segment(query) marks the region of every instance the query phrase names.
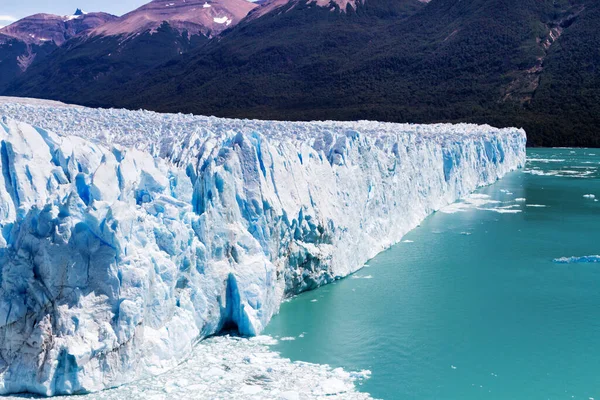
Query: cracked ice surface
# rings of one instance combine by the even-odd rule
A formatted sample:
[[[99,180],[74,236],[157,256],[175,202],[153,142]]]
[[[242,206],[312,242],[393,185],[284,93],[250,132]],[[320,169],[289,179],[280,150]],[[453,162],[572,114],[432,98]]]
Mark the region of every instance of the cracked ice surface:
[[[409,125],[368,122],[324,122],[302,123],[236,120],[134,111],[92,109],[34,102],[28,105],[0,101],[0,141],[0,394],[27,391],[48,395],[80,393],[116,386],[170,370],[191,354],[195,342],[228,328],[250,336],[260,334],[286,296],[314,288],[357,271],[370,258],[395,243],[430,214],[525,164],[525,135],[522,130],[470,125]]]
[[[170,371],[155,377],[149,378],[116,388],[90,394],[85,396],[85,400],[162,400],[166,398],[230,400],[308,400],[315,399],[348,400],[366,400],[371,398],[368,394],[356,392],[355,384],[369,377],[370,371],[347,372],[339,368],[334,369],[328,366],[301,362],[292,362],[269,350],[268,345],[276,343],[274,339],[266,336],[260,336],[249,339],[224,336],[209,338],[197,345],[189,359]],[[29,395],[9,397],[15,399],[30,398]],[[55,399],[70,400],[74,397],[64,396]]]

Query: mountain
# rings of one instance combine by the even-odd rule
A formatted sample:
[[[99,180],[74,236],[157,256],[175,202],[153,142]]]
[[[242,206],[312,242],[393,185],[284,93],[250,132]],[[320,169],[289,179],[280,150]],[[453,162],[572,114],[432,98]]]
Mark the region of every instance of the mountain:
[[[143,105],[159,111],[178,111],[221,116],[301,120],[322,119],[403,121],[419,123],[464,121],[504,126],[518,126],[527,129],[531,146],[600,146],[600,107],[599,96],[600,78],[597,68],[600,64],[598,2],[586,0],[434,0],[416,12],[403,14],[399,8],[401,2],[367,0],[338,14],[308,2],[290,1],[253,20],[251,16],[219,40],[210,43],[189,56],[158,69],[121,89],[130,93],[135,86],[135,95],[124,98],[121,92],[97,102],[135,108]]]
[[[118,17],[105,13],[86,13],[78,8],[73,15],[63,16],[48,14],[36,14],[22,19],[10,25],[0,29],[0,34],[31,44],[39,44],[47,42],[52,42],[59,47],[66,41],[75,36],[83,32],[89,31],[108,22],[116,20]]]
[[[78,9],[74,15],[62,16],[50,14],[38,14],[27,17],[0,29],[0,89],[27,70],[34,61],[40,61],[70,39],[82,33],[93,29],[116,18],[112,15],[104,13],[85,13]]]
[[[22,79],[15,81],[8,91],[15,93],[36,92],[36,97],[52,97],[80,101],[93,99],[100,94],[116,89],[125,83],[143,75],[148,71],[171,60],[176,60],[190,50],[198,47],[216,35],[234,26],[253,9],[256,5],[245,0],[187,0],[165,1],[154,0],[146,5],[96,28],[67,42],[42,64],[36,64]]]
[[[396,19],[402,20],[423,7],[424,3],[417,0],[377,0],[379,7],[367,7],[365,18],[356,18],[356,8],[361,2],[353,3],[342,0],[327,7],[309,4],[301,0],[293,0],[282,4],[277,0],[269,0],[260,6],[249,4],[254,8],[243,21],[212,40],[200,35],[193,44],[184,43],[186,47],[174,53],[166,42],[173,42],[173,34],[166,32],[174,30],[168,22],[161,26],[163,42],[154,44],[160,36],[156,33],[111,35],[100,34],[74,40],[55,53],[47,65],[39,65],[11,86],[6,92],[24,96],[47,97],[68,102],[97,106],[112,106],[115,92],[130,98],[134,93],[123,94],[121,90],[129,83],[139,80],[161,64],[177,65],[179,61],[189,59],[185,53],[194,52],[194,60],[222,43],[232,43],[239,35],[233,33],[240,30],[244,33],[244,41],[239,43],[249,51],[264,44],[268,64],[278,60],[270,59],[269,53],[278,51],[276,47],[269,48],[270,44],[279,41],[286,43],[290,52],[297,53],[296,58],[324,50],[322,40],[326,35],[339,38],[338,42],[351,54],[357,38],[374,37],[380,34],[381,21]],[[223,72],[231,71],[225,60],[215,60],[215,76],[224,76]],[[258,74],[267,74],[274,66],[260,64]],[[276,26],[271,26],[272,16],[281,15]],[[103,26],[93,33],[106,32],[107,26]],[[238,77],[231,75],[231,82],[239,82]],[[218,71],[218,64],[223,64],[224,71]],[[258,55],[257,62],[262,63],[262,55]],[[189,94],[193,93],[195,88],[189,87]],[[116,21],[108,25],[112,26],[120,22]],[[259,85],[259,81],[247,83]],[[114,57],[120,57],[117,64]],[[246,0],[236,0],[247,4]],[[183,42],[189,36],[183,36]],[[133,83],[131,89],[136,90]]]
[[[32,69],[8,88],[6,94],[42,97],[94,106],[113,106],[236,117],[305,120],[320,119],[401,121],[419,123],[462,121],[524,127],[528,131],[531,146],[600,146],[600,136],[596,132],[600,122],[600,75],[597,68],[600,63],[600,3],[592,0],[434,0],[427,2],[415,0],[267,0],[236,25],[177,54],[170,53],[138,72],[114,64],[106,79],[79,69],[77,48],[64,48],[54,53],[48,65]],[[95,67],[101,58],[86,47],[87,63]],[[105,52],[118,47],[112,42]]]
[[[530,128],[531,133],[542,138],[541,144],[556,146],[569,146],[600,147],[600,45],[600,2],[586,2],[574,19],[559,14],[556,19],[561,22],[553,27],[559,36],[547,51],[540,70],[538,84],[524,121]]]
[[[235,25],[247,15],[256,5],[246,0],[218,0],[214,1],[200,0],[155,0],[127,14],[117,20],[99,27],[93,34],[109,36],[125,35],[130,36],[155,31],[166,22],[172,29],[181,33],[186,32],[190,35],[201,34],[208,37],[217,35],[226,29]]]

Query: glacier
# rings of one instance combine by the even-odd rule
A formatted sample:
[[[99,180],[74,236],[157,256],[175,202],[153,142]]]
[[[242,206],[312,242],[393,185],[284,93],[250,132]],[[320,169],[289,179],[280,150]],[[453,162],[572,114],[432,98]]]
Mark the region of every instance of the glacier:
[[[27,392],[49,395],[86,393],[117,386],[171,370],[188,357],[199,340],[230,330],[244,336],[258,336],[286,297],[332,282],[359,270],[369,259],[394,244],[430,214],[525,165],[525,131],[464,124],[413,125],[371,122],[287,122],[240,120],[138,111],[93,109],[56,104],[0,102],[0,374],[0,394]]]

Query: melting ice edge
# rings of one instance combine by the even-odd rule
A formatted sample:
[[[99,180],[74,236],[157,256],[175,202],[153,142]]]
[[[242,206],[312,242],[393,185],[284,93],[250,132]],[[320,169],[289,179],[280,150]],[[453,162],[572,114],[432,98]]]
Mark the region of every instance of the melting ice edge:
[[[525,131],[472,125],[409,125],[369,122],[318,122],[302,123],[236,120],[145,112],[6,103],[0,105],[0,161],[2,173],[0,177],[0,393],[32,392],[47,395],[82,393],[112,387],[171,370],[192,353],[195,342],[229,328],[249,337],[260,334],[285,297],[323,285],[358,270],[369,259],[395,243],[431,213],[525,165]]]

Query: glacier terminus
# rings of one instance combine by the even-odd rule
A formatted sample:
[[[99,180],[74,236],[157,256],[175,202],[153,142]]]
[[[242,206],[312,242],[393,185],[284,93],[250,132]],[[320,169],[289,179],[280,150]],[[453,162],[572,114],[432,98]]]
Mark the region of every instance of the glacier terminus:
[[[185,360],[199,340],[227,330],[251,337],[261,333],[285,297],[315,288],[358,271],[369,259],[394,244],[430,214],[525,164],[525,131],[464,124],[412,125],[371,122],[287,122],[240,120],[138,111],[90,109],[57,104],[2,102],[0,112],[0,393],[32,392],[44,395],[74,394],[102,390],[167,371]]]

